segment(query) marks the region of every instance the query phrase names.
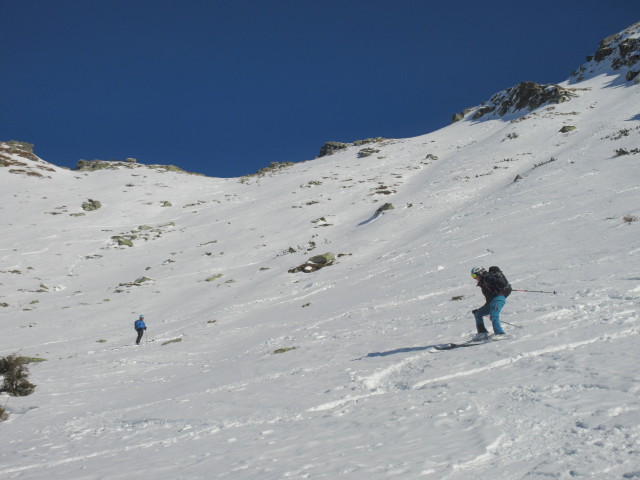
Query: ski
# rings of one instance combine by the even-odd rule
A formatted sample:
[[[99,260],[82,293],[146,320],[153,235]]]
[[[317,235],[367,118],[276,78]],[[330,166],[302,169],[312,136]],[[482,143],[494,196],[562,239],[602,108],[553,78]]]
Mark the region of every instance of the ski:
[[[433,347],[437,350],[448,350],[458,348],[469,347],[473,346],[482,345],[491,342],[493,335],[490,335],[487,340],[479,341],[470,340],[466,342],[460,343],[448,343],[436,345]]]

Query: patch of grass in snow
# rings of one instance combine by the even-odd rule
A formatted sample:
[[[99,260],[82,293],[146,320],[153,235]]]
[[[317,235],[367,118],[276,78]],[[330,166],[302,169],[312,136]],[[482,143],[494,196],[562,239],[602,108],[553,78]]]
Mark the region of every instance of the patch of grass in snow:
[[[278,349],[273,352],[274,354],[278,354],[285,353],[292,350],[294,350],[298,347],[285,347],[287,348],[282,348]]]
[[[556,161],[557,159],[553,157],[552,156],[549,160],[541,162],[541,163],[534,164],[533,168],[537,168],[544,165],[551,163]]]
[[[20,356],[16,358],[18,359],[17,360],[23,364],[36,363],[47,361],[48,360],[40,357],[30,357]]]

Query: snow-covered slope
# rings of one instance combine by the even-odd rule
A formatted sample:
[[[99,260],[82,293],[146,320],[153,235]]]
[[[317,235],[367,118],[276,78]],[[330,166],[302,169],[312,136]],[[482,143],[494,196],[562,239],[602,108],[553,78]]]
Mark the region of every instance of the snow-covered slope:
[[[0,275],[0,356],[15,353],[47,360],[29,365],[36,392],[27,397],[3,397],[10,418],[1,424],[0,477],[27,479],[155,479],[414,478],[445,479],[640,478],[640,391],[637,367],[640,285],[640,86],[625,78],[637,63],[558,84],[576,94],[569,101],[472,120],[473,113],[446,128],[423,136],[349,147],[326,157],[242,179],[214,179],[132,164],[111,170],[71,171],[52,166],[13,144],[2,144]],[[516,289],[550,291],[558,294],[513,292],[502,314],[510,340],[465,349],[438,352],[433,345],[469,338],[476,331],[470,310],[484,303],[468,272],[475,265],[500,265]],[[309,274],[287,271],[326,251],[339,255],[335,264]],[[149,328],[142,346],[134,345],[133,321],[143,312]],[[85,212],[80,206],[90,199],[101,202],[99,209]],[[396,207],[374,218],[384,202]],[[625,38],[637,38],[637,25],[625,32]]]

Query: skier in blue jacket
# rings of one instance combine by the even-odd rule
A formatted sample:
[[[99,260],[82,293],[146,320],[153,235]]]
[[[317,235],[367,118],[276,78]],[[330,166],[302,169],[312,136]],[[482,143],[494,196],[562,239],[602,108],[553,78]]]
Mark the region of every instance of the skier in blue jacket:
[[[489,315],[493,328],[495,339],[505,338],[505,334],[500,322],[500,313],[506,302],[506,298],[511,292],[511,288],[506,278],[498,267],[491,267],[488,272],[483,267],[474,267],[471,271],[471,277],[477,280],[477,284],[481,289],[486,301],[484,305],[478,309],[472,310],[476,321],[477,335],[474,336],[473,341],[479,341],[488,340],[489,336],[483,321],[483,317]]]
[[[144,321],[144,315],[140,315],[138,319],[134,322],[134,327],[137,332],[138,336],[137,334],[136,344],[139,345],[143,335],[147,327]]]

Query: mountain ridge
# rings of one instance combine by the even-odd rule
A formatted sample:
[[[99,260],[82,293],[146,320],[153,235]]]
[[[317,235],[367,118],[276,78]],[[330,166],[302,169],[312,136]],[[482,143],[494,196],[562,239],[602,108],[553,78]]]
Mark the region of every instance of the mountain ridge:
[[[37,391],[28,397],[7,399],[8,420],[0,424],[10,442],[0,455],[2,478],[129,478],[143,470],[156,478],[281,478],[506,478],[630,478],[636,474],[639,404],[635,370],[628,358],[640,333],[637,303],[640,293],[638,226],[640,121],[638,85],[609,88],[626,79],[625,68],[584,78],[571,101],[470,121],[470,117],[419,137],[350,144],[318,159],[242,178],[220,179],[127,165],[97,171],[39,170],[41,159],[10,153],[10,160],[25,163],[1,168],[3,240],[0,246],[1,355],[16,352],[48,360],[30,368]],[[511,339],[462,352],[434,353],[432,346],[469,337],[476,331],[471,311],[484,302],[468,273],[472,266],[499,264],[515,288],[558,291],[558,295],[512,294],[502,315]],[[336,262],[311,273],[288,271],[325,251],[335,253]],[[132,321],[143,312],[148,325],[146,342],[136,348]],[[9,171],[14,168],[45,173],[50,179]],[[99,201],[99,209],[83,210],[86,201]],[[395,207],[376,213],[387,202]],[[376,150],[363,157],[362,148]]]
[[[548,84],[544,85],[529,81],[525,81],[494,94],[490,99],[479,106],[467,108],[463,112],[452,115],[452,123],[465,119],[478,120],[486,115],[494,112],[501,117],[511,113],[516,113],[521,116],[546,105],[562,103],[576,96],[576,89],[567,86],[573,83],[579,82],[603,73],[610,75],[615,74],[624,79],[623,84],[629,86],[640,82],[637,77],[640,72],[640,21],[618,33],[601,40],[597,52],[586,57],[587,62],[572,72],[569,78],[564,83],[567,87],[556,84]],[[137,163],[135,159],[126,159],[125,161],[109,160],[79,160],[76,170],[92,170],[121,167],[133,168]],[[351,145],[361,145],[380,142],[386,139],[378,137],[348,143],[328,141],[320,148],[319,158]],[[33,145],[18,141],[10,141],[15,145],[23,145],[17,149],[21,149],[26,158],[33,154]],[[171,165],[148,165],[148,167],[181,171],[179,167]],[[4,146],[5,152],[10,147]]]

